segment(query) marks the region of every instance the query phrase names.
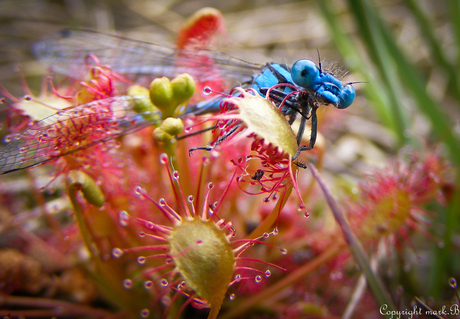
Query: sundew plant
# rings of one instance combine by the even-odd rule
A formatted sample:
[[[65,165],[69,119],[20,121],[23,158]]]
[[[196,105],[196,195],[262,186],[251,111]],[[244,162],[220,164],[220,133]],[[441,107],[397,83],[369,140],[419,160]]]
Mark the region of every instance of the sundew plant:
[[[0,29],[4,50],[0,50],[0,115],[3,140],[0,161],[0,316],[11,318],[460,318],[457,279],[460,273],[459,220],[460,202],[458,168],[460,164],[459,117],[460,87],[460,4],[456,1],[372,1],[359,0],[229,3],[141,1],[96,2],[7,1],[0,3]]]

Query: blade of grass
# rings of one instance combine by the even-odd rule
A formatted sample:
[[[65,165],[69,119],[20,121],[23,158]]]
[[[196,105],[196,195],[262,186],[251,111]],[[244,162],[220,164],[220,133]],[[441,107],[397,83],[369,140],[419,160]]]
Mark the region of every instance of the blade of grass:
[[[457,255],[452,240],[455,235],[459,227],[458,214],[460,210],[460,190],[456,190],[453,196],[446,215],[441,217],[446,220],[441,221],[445,228],[443,232],[443,245],[435,247],[433,261],[431,268],[429,282],[430,280],[430,295],[435,299],[440,298],[446,286],[448,274],[455,270],[453,265],[457,264],[453,261]]]
[[[419,1],[413,0],[408,0],[404,2],[414,16],[422,32],[421,33],[425,38],[430,49],[433,57],[438,66],[443,69],[448,79],[449,84],[448,85],[449,93],[453,95],[458,100],[460,100],[460,96],[459,83],[455,66],[450,63],[444,54],[438,39],[433,32],[434,28],[433,25],[428,17],[422,9]]]
[[[452,25],[452,30],[456,40],[457,50],[457,59],[456,66],[455,70],[459,70],[460,66],[460,53],[459,55],[460,47],[460,18],[459,20],[460,14],[460,2],[457,0],[450,0],[448,3],[448,8],[449,8],[451,27]],[[457,75],[458,77],[458,73],[457,71]]]
[[[414,65],[410,63],[400,47],[395,43],[393,35],[381,19],[373,19],[376,29],[383,40],[383,44],[397,67],[399,77],[404,85],[412,95],[418,108],[430,121],[433,131],[441,141],[445,143],[449,150],[453,165],[460,166],[460,141],[455,135],[452,129],[452,123],[442,111],[442,106],[437,103],[428,93],[426,89],[426,85]],[[443,248],[439,253],[439,257],[436,262],[436,271],[439,275],[434,277],[432,287],[439,286],[445,284],[445,280],[440,277],[444,277],[450,267],[444,255],[452,252],[447,248]],[[455,199],[447,210],[446,224],[449,229],[455,224],[451,222],[456,218],[458,212],[455,208],[457,204]],[[359,3],[365,7],[363,11],[372,13],[368,18],[377,16],[375,7],[371,7],[370,2],[357,0],[349,0],[355,3]],[[453,233],[446,231],[443,239],[445,247],[451,247]]]
[[[385,89],[381,89],[383,85],[379,79],[372,78],[369,71],[369,67],[364,64],[361,57],[356,44],[352,42],[351,38],[343,32],[343,25],[341,19],[333,13],[333,8],[330,1],[318,1],[324,20],[328,27],[338,50],[345,60],[347,66],[356,71],[360,74],[360,81],[367,82],[364,87],[364,91],[369,101],[372,101],[376,111],[380,119],[386,126],[391,128],[396,131],[395,123],[392,119],[391,113],[388,107],[389,103]]]
[[[413,65],[409,61],[395,42],[394,38],[383,24],[382,20],[375,20],[376,24],[389,52],[397,66],[398,72],[401,79],[407,88],[411,91],[419,109],[427,116],[431,123],[433,130],[440,139],[448,146],[452,160],[458,165],[460,165],[460,142],[453,132],[452,128],[452,124],[442,112],[442,109],[427,92],[425,84]]]
[[[362,0],[348,0],[349,7],[354,16],[356,22],[363,42],[367,48],[369,55],[376,66],[386,87],[389,101],[389,106],[392,114],[392,118],[395,124],[395,132],[401,145],[409,141],[406,135],[407,121],[407,109],[402,103],[402,90],[397,75],[396,67],[393,61],[386,45],[382,34],[377,22],[381,19],[374,11],[369,9]]]
[[[387,307],[386,311],[394,311],[396,309],[385,287],[379,277],[375,275],[371,268],[369,260],[360,242],[353,232],[346,218],[340,210],[332,195],[322,180],[316,168],[310,162],[309,167],[318,183],[332,212],[334,217],[342,232],[352,255],[365,276],[368,284],[377,302],[381,306],[386,305]]]

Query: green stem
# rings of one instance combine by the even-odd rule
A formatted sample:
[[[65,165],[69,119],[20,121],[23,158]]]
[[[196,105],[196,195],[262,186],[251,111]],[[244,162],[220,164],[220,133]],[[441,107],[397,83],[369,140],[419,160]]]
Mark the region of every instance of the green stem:
[[[118,307],[124,309],[132,309],[136,311],[145,307],[144,306],[143,299],[130,292],[123,288],[122,283],[122,279],[117,277],[117,272],[108,264],[101,259],[98,249],[95,243],[92,239],[91,233],[86,224],[84,216],[81,208],[76,197],[77,192],[80,190],[80,185],[72,184],[67,187],[69,197],[74,209],[74,214],[80,230],[85,246],[89,252],[92,260],[95,266],[94,277],[97,282],[103,290],[105,295]]]

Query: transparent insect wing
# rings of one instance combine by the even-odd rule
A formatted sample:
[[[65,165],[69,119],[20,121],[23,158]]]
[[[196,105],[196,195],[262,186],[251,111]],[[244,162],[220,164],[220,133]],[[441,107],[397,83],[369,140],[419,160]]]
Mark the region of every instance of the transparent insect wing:
[[[53,36],[38,42],[34,47],[34,52],[38,58],[58,72],[78,79],[85,75],[85,58],[90,54],[96,55],[102,65],[108,65],[116,72],[124,74],[142,74],[154,77],[163,76],[173,77],[183,73],[190,73],[198,82],[213,81],[217,73],[228,81],[230,87],[252,78],[253,71],[261,69],[261,65],[250,63],[221,52],[209,50],[183,50],[179,51],[164,45],[133,40],[121,37],[84,30],[67,29]]]
[[[118,136],[130,133],[152,124],[151,121],[146,120],[147,116],[135,112],[137,98],[128,96],[120,96],[94,101],[61,111],[34,124],[25,131],[16,137],[0,151],[0,175],[13,171],[33,166],[80,150],[114,138]]]

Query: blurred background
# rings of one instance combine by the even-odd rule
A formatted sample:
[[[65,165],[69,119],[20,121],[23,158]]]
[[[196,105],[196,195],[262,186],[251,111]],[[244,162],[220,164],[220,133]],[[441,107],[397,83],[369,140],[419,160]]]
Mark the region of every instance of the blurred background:
[[[453,166],[447,206],[441,209],[430,233],[442,241],[443,245],[428,244],[425,248],[417,250],[418,254],[429,254],[431,262],[414,271],[415,282],[410,293],[428,295],[439,299],[448,288],[447,278],[460,274],[460,257],[458,175],[460,160],[459,126],[460,122],[460,2],[456,0],[432,1],[396,0],[266,1],[261,0],[193,1],[114,0],[100,1],[66,0],[60,1],[26,0],[1,0],[0,5],[0,83],[16,97],[24,94],[16,66],[19,65],[33,91],[38,92],[46,69],[33,56],[31,48],[35,41],[67,27],[77,27],[112,33],[139,40],[173,44],[179,27],[195,11],[208,5],[223,12],[228,38],[223,38],[218,48],[248,61],[262,63],[268,61],[290,63],[305,57],[318,63],[318,51],[325,66],[332,63],[349,72],[345,78],[347,82],[356,82],[357,100],[342,117],[330,119],[335,122],[326,137],[330,144],[326,153],[325,164],[328,174],[348,179],[363,175],[368,169],[380,167],[399,154],[408,150],[440,151]]]

